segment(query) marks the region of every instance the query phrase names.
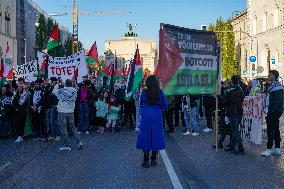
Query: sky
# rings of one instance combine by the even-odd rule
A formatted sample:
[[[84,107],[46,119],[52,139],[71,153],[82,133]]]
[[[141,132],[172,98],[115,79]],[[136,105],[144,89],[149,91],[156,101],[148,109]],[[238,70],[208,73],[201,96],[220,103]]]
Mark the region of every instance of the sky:
[[[131,12],[130,14],[120,14],[100,15],[96,14],[89,16],[79,16],[79,40],[83,43],[83,47],[90,48],[95,40],[97,43],[99,55],[103,55],[105,40],[118,40],[128,31],[127,27],[127,23],[134,25],[137,24],[135,31],[141,39],[148,40],[159,40],[159,29],[160,23],[169,24],[194,29],[200,29],[201,25],[208,25],[216,22],[217,18],[221,17],[227,19],[231,17],[237,13],[237,11],[242,11],[246,9],[246,0],[78,0],[79,4],[79,12],[86,13],[97,11],[117,12],[123,10]],[[71,14],[72,0],[32,0],[36,3],[48,13],[59,13],[59,14],[67,12],[68,16],[53,17],[60,24],[68,28],[72,33],[72,25]]]

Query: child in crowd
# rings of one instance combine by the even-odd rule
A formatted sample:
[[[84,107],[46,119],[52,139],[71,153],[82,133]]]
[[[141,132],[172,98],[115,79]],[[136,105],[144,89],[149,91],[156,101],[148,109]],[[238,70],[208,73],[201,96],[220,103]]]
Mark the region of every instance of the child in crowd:
[[[120,105],[117,103],[115,97],[111,97],[108,105],[108,112],[107,117],[108,121],[106,127],[111,133],[114,127],[115,129],[116,123],[117,121],[119,116],[119,112],[121,109]]]
[[[107,105],[108,97],[108,92],[106,89],[106,92],[105,90],[97,101],[96,104],[96,118],[98,126],[98,128],[97,132],[99,133],[103,133],[104,131],[104,126],[106,123],[106,118],[108,111],[108,103]]]
[[[183,98],[182,108],[184,113],[184,116],[186,124],[186,132],[182,135],[188,135],[192,134],[192,136],[198,136],[199,134],[200,127],[199,123],[199,119],[198,102],[198,98],[197,96],[189,95],[191,96],[185,95]],[[190,133],[190,121],[191,123],[192,129],[192,133]],[[190,114],[191,112],[191,116],[190,118]]]

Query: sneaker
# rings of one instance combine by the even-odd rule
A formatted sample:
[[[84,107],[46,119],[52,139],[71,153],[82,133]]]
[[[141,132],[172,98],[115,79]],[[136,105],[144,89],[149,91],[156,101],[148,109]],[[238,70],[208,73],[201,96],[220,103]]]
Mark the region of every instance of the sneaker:
[[[48,141],[54,141],[55,139],[55,137],[50,137],[49,136]]]
[[[61,137],[60,136],[56,136],[54,140],[56,141],[60,141],[61,139]]]
[[[211,129],[207,127],[202,131],[206,133],[212,132],[212,129]]]
[[[184,136],[190,135],[191,134],[190,131],[186,131],[183,135]]]
[[[261,155],[264,156],[268,157],[271,156],[272,152],[272,150],[270,149],[265,149],[267,150],[263,151]]]
[[[281,149],[279,148],[275,148],[274,151],[273,149],[271,153],[274,155],[281,155],[282,153]]]
[[[101,133],[102,127],[103,126],[98,126],[98,128],[96,132],[99,133]]]
[[[78,132],[78,134],[81,134],[81,132]]]
[[[193,132],[192,135],[193,136],[198,136],[200,134],[198,133]]]
[[[88,134],[86,135],[90,134],[89,131],[86,131],[85,134]]]
[[[20,143],[23,142],[23,137],[20,137],[20,136],[16,139],[18,140],[15,140],[16,143]]]
[[[82,149],[83,145],[83,142],[81,140],[78,144],[78,149]]]
[[[70,151],[71,151],[71,148],[68,146],[62,146],[64,147],[60,147],[59,150],[62,151],[66,151],[64,150],[68,151],[67,150]]]

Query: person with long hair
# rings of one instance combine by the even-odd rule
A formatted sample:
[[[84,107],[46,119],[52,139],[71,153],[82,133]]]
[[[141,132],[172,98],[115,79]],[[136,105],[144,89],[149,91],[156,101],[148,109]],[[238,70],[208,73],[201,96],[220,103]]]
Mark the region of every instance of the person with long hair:
[[[142,93],[140,99],[141,113],[140,130],[138,135],[136,147],[139,149],[143,150],[144,156],[143,160],[142,167],[149,168],[150,166],[149,159],[150,161],[149,155],[150,157],[150,151],[152,151],[151,160],[151,166],[157,165],[157,155],[158,151],[165,148],[164,135],[163,125],[162,110],[168,108],[168,104],[164,94],[162,90],[160,89],[159,84],[154,75],[152,75],[147,77],[146,84],[145,88]]]

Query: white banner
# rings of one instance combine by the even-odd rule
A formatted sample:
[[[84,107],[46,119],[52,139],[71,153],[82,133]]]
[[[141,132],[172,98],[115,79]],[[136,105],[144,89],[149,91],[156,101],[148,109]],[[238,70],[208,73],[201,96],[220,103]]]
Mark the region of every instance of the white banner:
[[[60,78],[64,81],[67,79],[74,79],[77,73],[77,79],[78,83],[83,81],[83,77],[87,75],[88,74],[87,67],[85,60],[85,54],[83,50],[82,50],[77,53],[73,55],[66,57],[55,57],[49,56],[48,59],[48,78],[54,77],[59,78]]]
[[[36,74],[38,73],[37,68],[37,62],[38,61],[34,60],[33,61],[26,63],[22,65],[15,65],[13,70],[15,79],[17,80],[18,79],[21,77],[24,78],[26,82],[31,82],[36,80],[37,79]]]
[[[242,122],[240,128],[242,138],[248,139],[249,140],[254,143],[259,145],[262,144],[262,127],[265,114],[264,115],[265,101],[265,95],[260,95],[262,96],[247,96],[244,101],[243,104],[243,115]]]

